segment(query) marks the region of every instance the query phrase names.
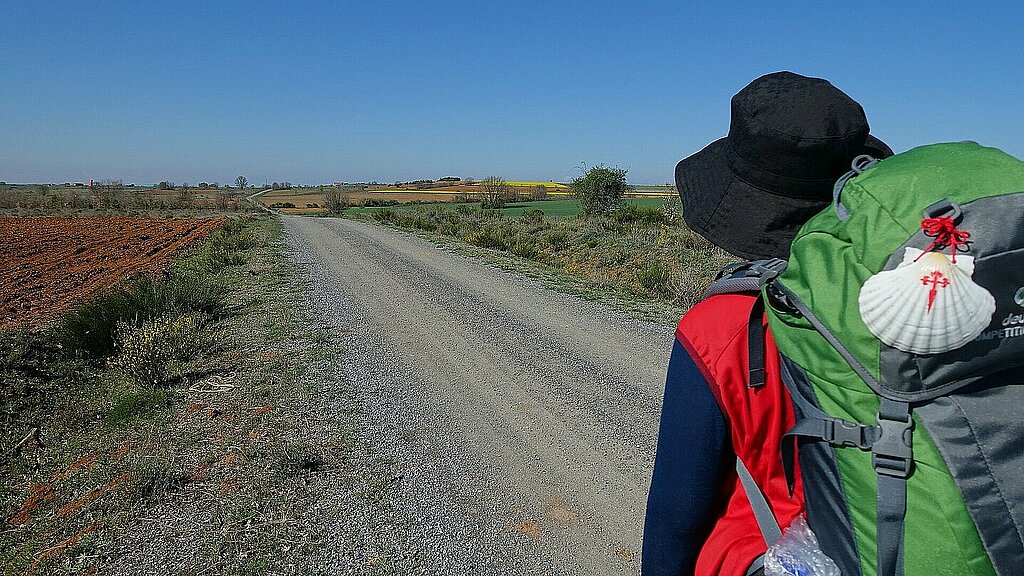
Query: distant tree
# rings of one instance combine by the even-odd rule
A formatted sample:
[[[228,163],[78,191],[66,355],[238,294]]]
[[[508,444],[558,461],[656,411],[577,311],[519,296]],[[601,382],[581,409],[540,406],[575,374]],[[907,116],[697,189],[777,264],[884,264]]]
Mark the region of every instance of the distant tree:
[[[180,202],[186,203],[190,203],[194,199],[195,193],[193,189],[183,183],[177,188],[178,192],[178,198]]]
[[[341,214],[349,205],[349,194],[347,188],[337,187],[331,187],[325,190],[322,186],[319,189],[324,198],[324,205],[327,209],[328,213],[333,214]]]
[[[541,201],[547,199],[547,190],[545,186],[538,185],[533,187],[530,192],[530,199],[536,201]]]
[[[173,182],[166,181],[162,181],[158,183],[157,188],[160,190],[172,190],[176,187]]]
[[[622,204],[625,193],[632,190],[626,179],[627,170],[616,168],[610,168],[599,165],[589,169],[583,176],[575,179],[570,183],[570,187],[581,202],[585,213],[590,214],[607,214]]]
[[[513,194],[512,189],[502,178],[495,176],[490,176],[480,182],[480,189],[481,207],[486,208],[502,208],[511,198]]]
[[[220,191],[215,196],[216,200],[215,203],[217,208],[223,210],[227,210],[229,206],[229,198],[232,194],[228,191]]]

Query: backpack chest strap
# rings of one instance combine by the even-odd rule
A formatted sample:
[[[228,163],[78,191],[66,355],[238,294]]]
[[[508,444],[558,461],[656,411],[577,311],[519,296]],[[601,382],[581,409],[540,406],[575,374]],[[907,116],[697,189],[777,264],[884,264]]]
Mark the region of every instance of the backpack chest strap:
[[[787,362],[782,361],[782,377],[798,410],[797,422],[783,437],[781,449],[784,469],[791,494],[795,484],[794,472],[796,441],[800,438],[825,442],[836,447],[854,447],[871,452],[877,483],[876,513],[877,572],[878,576],[904,576],[904,523],[906,512],[907,480],[913,468],[912,434],[913,428],[912,409],[909,403],[882,398],[874,425],[851,422],[830,416],[803,395],[800,387],[796,386]]]

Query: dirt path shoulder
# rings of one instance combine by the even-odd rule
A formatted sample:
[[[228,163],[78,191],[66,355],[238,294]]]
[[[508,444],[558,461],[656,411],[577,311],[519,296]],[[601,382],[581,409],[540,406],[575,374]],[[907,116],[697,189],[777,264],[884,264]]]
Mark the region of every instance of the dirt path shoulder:
[[[375,495],[395,477],[356,437],[357,399],[343,371],[346,353],[341,332],[310,329],[313,321],[305,289],[283,246],[279,220],[261,215],[239,230],[247,247],[237,252],[227,244],[196,247],[200,256],[211,251],[232,250],[219,256],[229,264],[216,271],[217,282],[229,287],[218,306],[222,309],[204,331],[202,351],[179,370],[184,377],[157,385],[129,382],[109,360],[85,362],[69,359],[42,335],[0,333],[0,381],[3,385],[0,456],[0,574],[332,574],[362,571],[372,559],[392,555],[400,532],[388,527],[395,514]]]

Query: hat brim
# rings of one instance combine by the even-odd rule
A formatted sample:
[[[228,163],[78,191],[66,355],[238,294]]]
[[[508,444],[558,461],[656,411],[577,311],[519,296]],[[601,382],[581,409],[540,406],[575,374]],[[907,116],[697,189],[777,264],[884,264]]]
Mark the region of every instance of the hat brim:
[[[680,161],[675,168],[676,187],[681,199],[684,219],[690,228],[724,250],[746,259],[757,259],[788,256],[792,240],[804,223],[832,203],[830,198],[809,199],[786,196],[757,187],[737,177],[730,168],[726,155],[727,139],[723,138],[710,144],[700,151]],[[893,155],[892,150],[880,140],[869,135],[866,140],[863,153],[881,159]]]
[[[740,179],[731,171],[724,151],[728,145],[724,137],[710,144],[700,151],[684,159],[677,164],[675,172],[676,185],[680,195],[684,219],[690,228],[716,245],[733,254],[748,259],[754,259],[785,256],[796,232],[805,220],[800,216],[814,214],[825,206],[826,202],[780,196],[755,187]]]
[[[887,158],[894,155],[893,151],[889,146],[879,139],[869,134],[866,139],[864,146],[865,150],[864,154],[868,154],[879,160]]]

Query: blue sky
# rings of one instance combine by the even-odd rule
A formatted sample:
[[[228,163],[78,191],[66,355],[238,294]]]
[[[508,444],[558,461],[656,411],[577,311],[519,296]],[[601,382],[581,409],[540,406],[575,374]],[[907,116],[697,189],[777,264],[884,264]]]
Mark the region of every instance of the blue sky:
[[[0,2],[0,181],[47,182],[118,178],[132,182],[231,181],[241,173],[253,183],[274,180],[308,183],[500,175],[510,180],[566,180],[579,174],[578,166],[602,164],[627,168],[632,183],[671,182],[674,162],[728,132],[729,98],[755,76],[784,69],[828,79],[863,104],[874,132],[898,151],[930,142],[972,139],[1024,158],[1024,44],[1020,39],[1024,3],[854,2],[689,3],[681,2],[416,2],[381,0],[370,2]]]

